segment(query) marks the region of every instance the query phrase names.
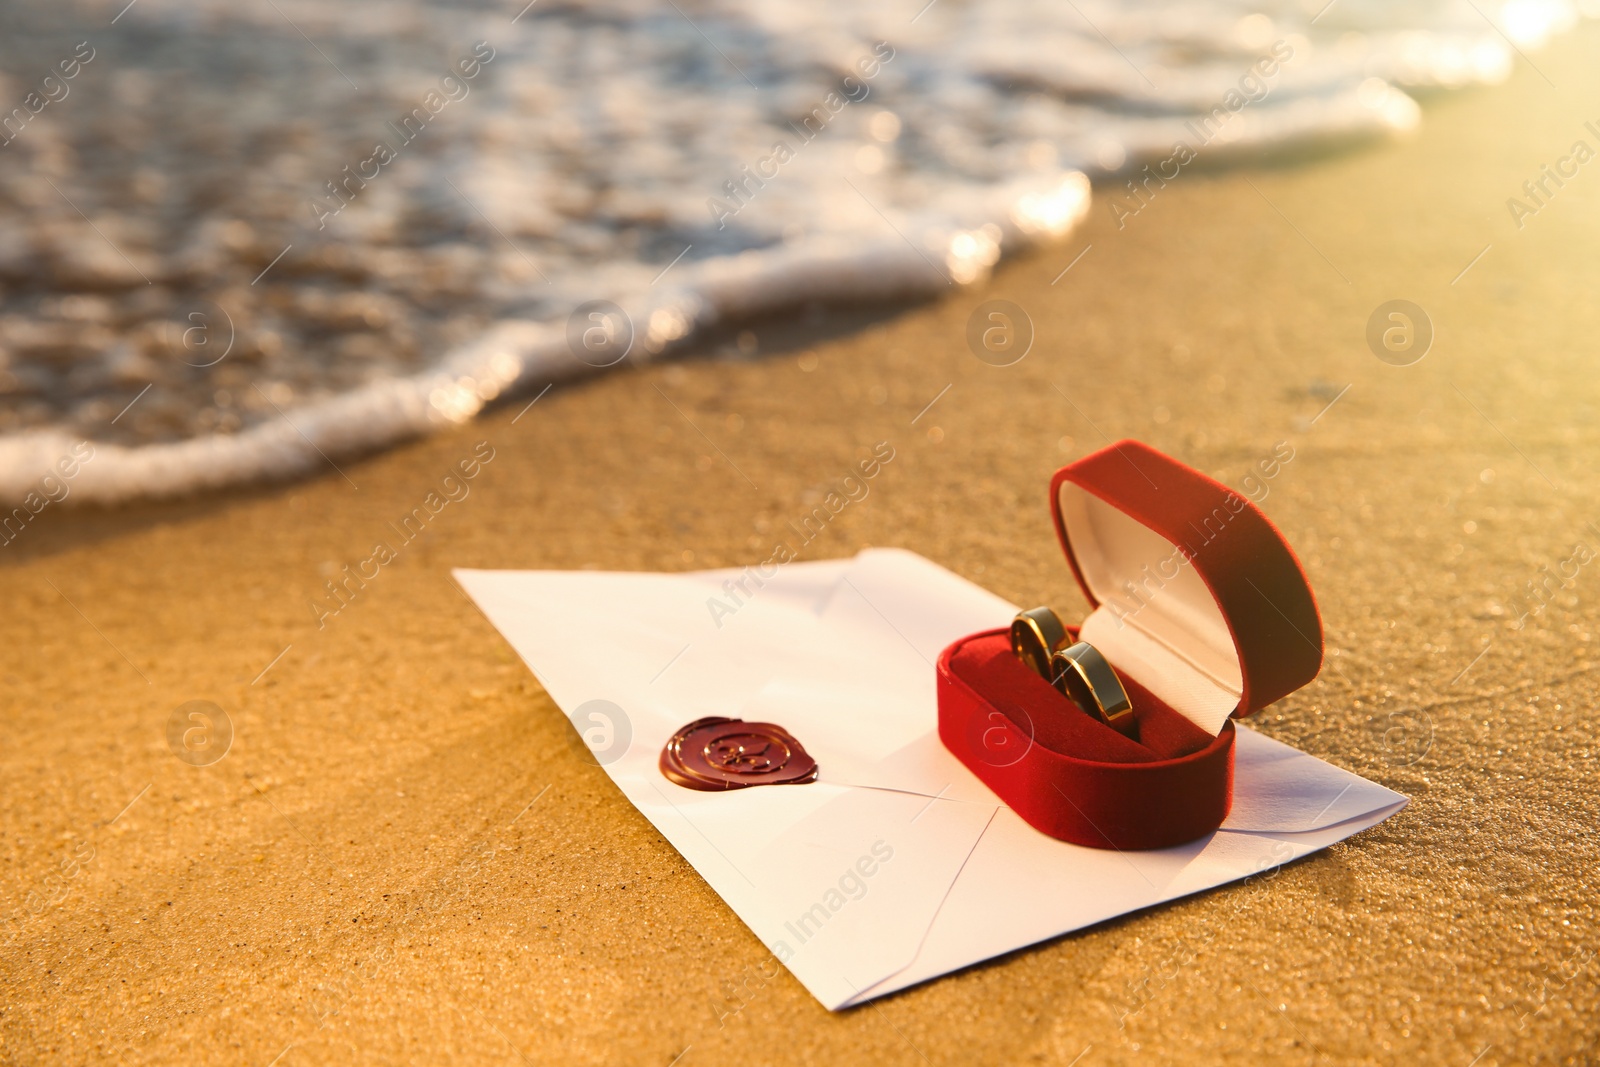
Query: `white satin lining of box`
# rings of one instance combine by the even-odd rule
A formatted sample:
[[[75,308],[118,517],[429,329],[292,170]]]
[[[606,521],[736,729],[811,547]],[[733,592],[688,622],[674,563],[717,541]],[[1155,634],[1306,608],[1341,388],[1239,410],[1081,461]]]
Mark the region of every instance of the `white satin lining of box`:
[[[1219,733],[1230,714],[1237,708],[1243,688],[1240,662],[1226,620],[1203,580],[1178,546],[1109,503],[1071,483],[1062,484],[1060,506],[1080,573],[1099,605],[1082,625],[1079,639],[1091,643],[1118,669],[1212,735]],[[1212,535],[1206,529],[1197,529],[1198,540]]]

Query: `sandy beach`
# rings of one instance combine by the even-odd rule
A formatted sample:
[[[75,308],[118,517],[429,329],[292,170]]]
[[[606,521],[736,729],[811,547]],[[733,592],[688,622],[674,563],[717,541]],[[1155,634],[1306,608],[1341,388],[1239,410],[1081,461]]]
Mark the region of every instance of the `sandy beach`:
[[[1591,1062],[1598,1039],[1595,774],[1597,496],[1600,165],[1575,159],[1575,141],[1600,151],[1600,28],[1586,26],[1519,65],[1506,87],[1425,100],[1426,122],[1409,141],[1242,170],[1186,169],[1119,225],[1102,188],[1087,223],[1060,247],[1004,264],[987,284],[920,307],[748,327],[755,361],[707,353],[512,398],[470,424],[301,482],[109,511],[52,503],[0,552],[7,742],[2,749],[0,1063],[240,1063],[942,1063],[1278,1062],[1495,1064]],[[912,549],[1013,601],[1085,608],[1049,526],[1047,480],[1061,463],[1123,436],[1142,439],[1252,495],[1295,545],[1321,602],[1330,652],[1319,680],[1251,721],[1260,730],[1413,798],[1394,819],[1247,887],[1227,887],[1005,957],[853,1011],[830,1015],[786,973],[763,972],[764,948],[592,764],[548,696],[451,579],[450,567],[675,571],[752,563],[881,441],[897,458],[805,553],[820,560],[883,544]],[[995,368],[968,351],[968,317],[988,300],[1011,300],[1032,320],[1032,350],[1016,365]],[[187,701],[213,701],[232,722],[228,754],[202,767],[175,758],[168,721]],[[1432,344],[1417,362],[1379,360],[1365,338],[1375,308],[1410,300],[1431,320]],[[346,604],[330,603],[324,583],[366,559],[433,492],[449,500]],[[1522,187],[1558,164],[1572,173],[1534,199]],[[1290,454],[1264,479],[1258,461]]]

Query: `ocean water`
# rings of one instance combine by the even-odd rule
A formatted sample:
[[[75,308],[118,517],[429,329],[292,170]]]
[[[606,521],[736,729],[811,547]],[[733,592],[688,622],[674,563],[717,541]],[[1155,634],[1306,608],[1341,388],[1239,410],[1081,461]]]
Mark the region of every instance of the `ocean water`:
[[[331,462],[474,417],[488,402],[691,347],[710,330],[812,306],[939,297],[983,279],[1001,258],[1033,245],[1064,241],[1090,209],[1133,216],[1160,182],[1186,169],[1404,134],[1422,122],[1426,94],[1495,82],[1589,12],[1566,0],[1318,0],[1287,2],[943,0],[864,4],[827,0],[629,0],[441,3],[436,0],[137,0],[131,5],[7,0],[0,12],[0,498],[9,506],[43,487],[77,502],[168,496],[328,469]]]

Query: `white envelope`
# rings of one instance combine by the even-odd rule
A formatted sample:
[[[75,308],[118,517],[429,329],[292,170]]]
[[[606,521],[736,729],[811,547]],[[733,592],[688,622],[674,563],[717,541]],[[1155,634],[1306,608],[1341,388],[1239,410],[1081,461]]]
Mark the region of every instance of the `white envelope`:
[[[934,662],[958,636],[1007,624],[1017,608],[912,552],[870,548],[851,560],[787,564],[765,579],[756,570],[661,574],[456,570],[456,578],[533,671],[552,698],[605,755],[601,763],[622,791],[819,1001],[836,1011],[1042,940],[1250,875],[1325,847],[1397,813],[1407,798],[1242,727],[1237,728],[1234,808],[1220,831],[1182,847],[1136,853],[1086,848],[1055,840],[1029,827],[943,747],[938,737]],[[820,765],[818,782],[705,793],[674,785],[658,771],[659,751],[679,726],[710,714],[777,723],[795,735]]]

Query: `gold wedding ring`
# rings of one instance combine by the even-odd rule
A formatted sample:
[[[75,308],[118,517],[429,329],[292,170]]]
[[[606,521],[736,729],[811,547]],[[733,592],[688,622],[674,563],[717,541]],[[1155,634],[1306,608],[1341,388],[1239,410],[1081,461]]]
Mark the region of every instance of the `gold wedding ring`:
[[[1053,685],[1089,715],[1129,737],[1135,737],[1136,724],[1128,695],[1115,670],[1097,649],[1084,641],[1054,652],[1051,661],[1051,680]]]
[[[1086,641],[1067,645],[1069,635],[1059,616],[1050,607],[1038,607],[1017,613],[1010,627],[1009,634],[1012,651],[1022,663],[1040,675],[1087,714],[1128,737],[1136,737],[1136,724],[1128,695],[1115,670],[1099,651]]]
[[[1010,627],[1010,644],[1015,655],[1028,667],[1047,680],[1052,679],[1051,656],[1067,643],[1068,635],[1065,627],[1056,613],[1048,607],[1038,607],[1017,613]]]

